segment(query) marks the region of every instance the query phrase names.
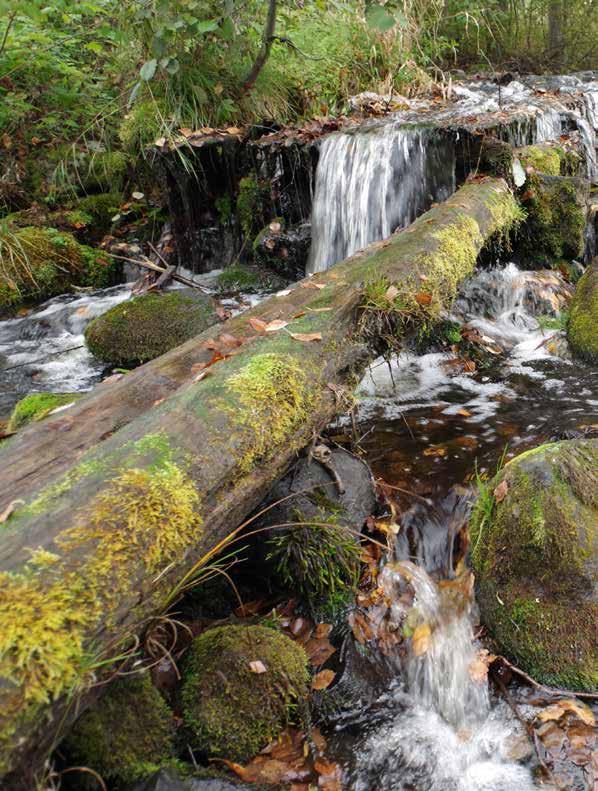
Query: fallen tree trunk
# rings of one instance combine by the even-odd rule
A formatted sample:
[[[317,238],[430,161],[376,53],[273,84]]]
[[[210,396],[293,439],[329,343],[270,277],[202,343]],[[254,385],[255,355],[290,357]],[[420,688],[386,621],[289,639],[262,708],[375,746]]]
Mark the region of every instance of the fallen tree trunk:
[[[177,581],[252,510],[296,455],[343,407],[342,386],[353,387],[375,350],[379,328],[399,328],[431,321],[453,300],[459,282],[473,271],[479,251],[492,236],[506,232],[519,218],[519,207],[503,180],[483,179],[462,187],[452,198],[423,215],[413,225],[323,273],[192,340],[112,384],[101,387],[67,411],[28,428],[7,442],[0,452],[0,513],[13,501],[14,511],[2,528],[0,553],[0,770],[6,788],[30,788],[31,774],[106,675],[114,672],[115,662],[156,613],[162,612]]]

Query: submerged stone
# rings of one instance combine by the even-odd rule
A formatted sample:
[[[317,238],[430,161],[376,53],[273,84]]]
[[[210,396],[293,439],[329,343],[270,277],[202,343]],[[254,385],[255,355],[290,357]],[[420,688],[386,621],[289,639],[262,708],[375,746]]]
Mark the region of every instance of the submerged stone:
[[[541,446],[514,458],[481,492],[473,513],[470,527],[473,565],[477,576],[479,603],[482,617],[500,651],[513,658],[520,667],[540,682],[561,687],[594,690],[598,682],[598,645],[595,634],[598,617],[598,567],[596,563],[598,548],[598,439],[564,441]]]
[[[187,655],[181,695],[185,728],[189,731],[190,746],[206,757],[221,757],[240,762],[247,761],[279,734],[291,719],[293,705],[307,696],[307,658],[303,649],[284,634],[264,626],[225,626],[210,629],[194,640]]]
[[[85,330],[85,340],[92,354],[108,364],[126,367],[133,367],[153,359],[188,340],[216,322],[217,318],[211,299],[194,289],[183,289],[165,293],[151,293],[120,303],[92,321]]]
[[[598,363],[598,259],[595,259],[578,282],[571,306],[568,327],[568,339],[572,350],[575,355],[591,363]]]

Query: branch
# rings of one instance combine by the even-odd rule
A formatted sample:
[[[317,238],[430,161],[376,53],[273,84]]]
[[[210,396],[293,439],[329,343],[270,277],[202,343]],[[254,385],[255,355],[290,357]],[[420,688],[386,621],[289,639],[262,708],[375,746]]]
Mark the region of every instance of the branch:
[[[250,71],[244,81],[243,88],[245,92],[249,92],[255,83],[269,56],[274,36],[276,20],[276,0],[269,0],[268,14],[262,40],[262,46]]]

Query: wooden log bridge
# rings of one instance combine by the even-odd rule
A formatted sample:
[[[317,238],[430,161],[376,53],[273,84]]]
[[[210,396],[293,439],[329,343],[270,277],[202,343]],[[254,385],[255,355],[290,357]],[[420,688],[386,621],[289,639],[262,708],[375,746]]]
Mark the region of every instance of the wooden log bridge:
[[[63,732],[118,666],[118,659],[156,614],[162,612],[176,583],[256,506],[302,448],[346,406],[343,387],[348,394],[377,350],[371,323],[380,313],[397,317],[396,327],[432,320],[453,300],[459,282],[473,271],[480,250],[491,237],[509,231],[521,212],[504,180],[485,178],[464,185],[448,201],[431,209],[408,228],[248,311],[213,328],[117,381],[101,385],[68,410],[29,427],[6,442],[0,451],[0,512],[11,513],[0,527],[0,770],[2,789],[31,789],[31,779]]]

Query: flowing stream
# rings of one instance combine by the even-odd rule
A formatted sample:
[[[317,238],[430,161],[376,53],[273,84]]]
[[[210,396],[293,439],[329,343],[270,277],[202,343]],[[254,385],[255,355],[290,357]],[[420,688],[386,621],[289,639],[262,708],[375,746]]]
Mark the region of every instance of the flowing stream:
[[[557,318],[566,307],[571,290],[555,272],[522,272],[511,264],[479,273],[463,286],[452,315],[462,324],[462,332],[477,331],[489,348],[499,352],[489,367],[475,371],[462,368],[452,352],[401,353],[390,362],[376,361],[358,388],[361,443],[376,475],[412,494],[401,494],[402,513],[392,561],[382,570],[381,585],[392,602],[392,617],[398,630],[411,621],[431,627],[424,652],[395,653],[396,672],[387,689],[365,707],[362,703],[338,718],[333,744],[344,765],[349,788],[359,791],[522,791],[551,787],[534,778],[534,754],[523,727],[506,703],[490,694],[486,680],[472,673],[481,647],[475,637],[476,607],[473,595],[473,579],[464,567],[455,568],[461,529],[466,524],[471,500],[473,470],[493,472],[506,448],[507,458],[554,435],[598,424],[598,371],[569,359],[562,331],[542,329],[545,317]],[[578,776],[568,788],[591,788]]]

